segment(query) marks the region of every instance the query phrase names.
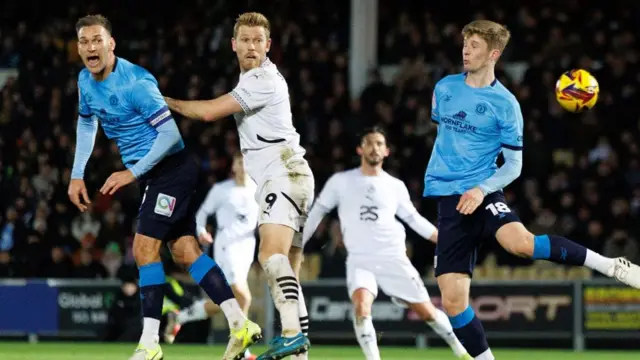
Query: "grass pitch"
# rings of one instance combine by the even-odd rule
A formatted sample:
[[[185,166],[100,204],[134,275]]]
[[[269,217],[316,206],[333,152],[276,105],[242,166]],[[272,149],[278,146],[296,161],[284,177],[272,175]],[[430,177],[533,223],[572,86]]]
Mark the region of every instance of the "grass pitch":
[[[34,344],[7,342],[0,342],[0,360],[125,360],[131,355],[135,345],[131,344],[108,344],[63,342]],[[497,359],[502,360],[534,359],[539,360],[594,360],[598,359],[615,360],[640,360],[640,351],[628,352],[600,351],[589,351],[582,353],[575,353],[570,351],[493,349]],[[224,348],[220,346],[163,345],[165,360],[213,360],[221,358]],[[439,348],[420,350],[414,348],[384,347],[381,350],[381,357],[386,360],[396,359],[409,360],[455,360],[449,349]],[[316,360],[352,360],[365,358],[358,347],[322,346],[311,346],[310,358]],[[254,346],[253,351],[258,353],[266,348]]]

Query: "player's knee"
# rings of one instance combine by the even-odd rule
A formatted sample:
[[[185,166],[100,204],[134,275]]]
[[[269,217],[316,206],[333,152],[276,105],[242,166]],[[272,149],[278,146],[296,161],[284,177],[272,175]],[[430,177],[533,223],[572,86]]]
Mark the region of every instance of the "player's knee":
[[[368,290],[360,288],[356,290],[352,296],[352,301],[354,308],[354,314],[356,319],[361,318],[367,317],[371,315],[371,309],[373,301],[373,296]]]
[[[371,305],[363,301],[357,301],[353,303],[354,307],[354,312],[356,319],[363,318],[367,317],[371,315]]]
[[[268,243],[266,241],[261,243],[258,254],[258,259],[261,265],[265,266],[264,265],[272,256],[277,254],[282,255],[288,255],[288,251],[285,250],[280,244]]]
[[[410,305],[410,308],[419,315],[422,321],[429,322],[435,320],[437,310],[433,304],[429,301],[423,303]]]
[[[133,255],[137,265],[140,266],[146,265],[152,263],[161,261],[160,254],[161,241],[144,235],[136,234],[134,240],[132,248]]]
[[[438,284],[441,291],[442,305],[447,315],[451,316],[459,314],[468,307],[469,301],[470,278],[468,275],[460,273],[450,273],[441,275],[437,279]]]
[[[288,256],[289,254],[294,233],[295,233],[293,229],[287,226],[278,224],[263,224],[259,226],[260,239],[260,243],[258,257],[259,262],[264,265],[270,257],[276,254],[280,254]]]
[[[533,256],[534,246],[534,235],[530,232],[520,223],[510,223],[500,228],[496,234],[496,238],[503,248],[508,252],[514,255],[525,258],[529,258]]]
[[[170,248],[173,259],[175,263],[180,265],[184,267],[187,267],[194,263],[202,254],[202,252],[197,242],[193,236],[183,236],[174,241],[170,243]]]
[[[464,311],[468,306],[468,298],[464,298],[457,296],[453,296],[450,294],[446,294],[442,293],[442,304],[443,308],[447,314],[447,315],[451,316],[456,315]]]

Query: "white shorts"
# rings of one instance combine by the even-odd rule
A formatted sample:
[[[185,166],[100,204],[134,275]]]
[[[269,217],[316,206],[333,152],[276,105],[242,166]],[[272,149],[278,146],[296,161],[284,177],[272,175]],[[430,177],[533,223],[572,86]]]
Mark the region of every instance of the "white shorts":
[[[253,263],[256,243],[256,239],[252,237],[239,240],[221,241],[214,241],[214,260],[221,268],[229,284],[232,285],[239,282],[247,283],[248,274]]]
[[[296,232],[291,246],[302,247],[302,241],[301,232],[314,198],[315,183],[312,171],[304,157],[306,150],[297,144],[281,144],[258,150],[243,151],[245,163],[248,173],[257,184],[256,201],[259,205],[259,214],[258,225],[271,223],[284,225],[293,228]]]
[[[280,224],[293,228],[296,232],[291,246],[302,247],[302,240],[301,235],[302,229],[307,219],[309,210],[314,198],[314,180],[313,176],[298,174],[295,176],[285,176],[273,178],[266,180],[264,184],[260,185],[258,190],[256,199],[260,207],[259,212],[258,227],[262,224]]]
[[[385,294],[392,298],[395,303],[402,306],[408,303],[422,303],[430,301],[428,292],[418,272],[413,266],[407,257],[391,257],[387,258],[375,257],[362,257],[348,257],[346,265],[347,269],[347,286],[350,299],[356,290],[360,288],[368,289],[376,298],[379,286]]]

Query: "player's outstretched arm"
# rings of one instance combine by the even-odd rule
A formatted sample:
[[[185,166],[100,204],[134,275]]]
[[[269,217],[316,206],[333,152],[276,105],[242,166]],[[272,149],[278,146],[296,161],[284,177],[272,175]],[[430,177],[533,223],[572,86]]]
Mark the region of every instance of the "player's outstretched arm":
[[[418,213],[410,198],[408,190],[404,184],[400,190],[398,207],[396,211],[396,215],[417,233],[424,238],[433,242],[436,243],[438,232],[435,226],[428,221],[428,220]]]
[[[176,112],[188,118],[210,122],[211,121],[216,121],[236,113],[242,112],[242,108],[238,102],[229,94],[226,94],[215,99],[207,100],[194,100],[190,101],[173,99],[165,96],[165,100],[171,110]]]
[[[317,228],[326,214],[330,212],[331,210],[320,204],[316,200],[316,202],[312,207],[308,215],[307,221],[304,224],[302,237],[303,243],[303,248],[308,242],[311,238],[315,232]]]
[[[306,223],[304,224],[302,237],[303,243],[303,248],[313,235],[325,215],[328,213],[339,204],[339,191],[338,193],[340,179],[339,174],[335,174],[329,178],[315,202],[310,211]]]
[[[90,201],[84,181],[84,175],[85,169],[94,147],[98,126],[98,122],[96,118],[89,114],[82,114],[81,112],[77,122],[76,146],[72,171],[68,192],[69,197],[72,203],[83,213],[87,208],[86,204],[90,204]]]
[[[206,225],[208,217],[215,213],[220,205],[219,196],[219,186],[215,185],[210,189],[204,201],[201,205],[196,214],[197,235],[201,243],[212,243],[213,239],[206,229]]]
[[[523,161],[522,152],[521,150],[513,150],[506,148],[503,149],[503,154],[505,162],[493,175],[480,184],[478,186],[485,195],[495,192],[502,189],[519,177],[521,173]]]

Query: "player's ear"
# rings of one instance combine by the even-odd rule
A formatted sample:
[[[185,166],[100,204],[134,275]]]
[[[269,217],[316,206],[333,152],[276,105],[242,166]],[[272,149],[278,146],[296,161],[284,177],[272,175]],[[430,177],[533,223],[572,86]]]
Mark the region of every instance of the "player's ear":
[[[116,47],[116,43],[114,38],[112,37],[111,36],[109,43],[109,49],[110,51],[114,51]]]
[[[388,157],[390,155],[390,151],[389,147],[386,147],[385,151],[384,152],[384,157]]]
[[[272,41],[271,38],[268,38],[266,44],[266,50],[267,54],[269,52]]]
[[[235,38],[232,38],[231,41],[232,49],[235,53],[236,51],[236,42]]]
[[[363,154],[363,151],[361,146],[357,146],[356,149],[357,154],[360,156],[364,155]]]
[[[490,53],[490,58],[495,61],[497,61],[499,58],[501,54],[501,51],[497,49],[492,49]]]

